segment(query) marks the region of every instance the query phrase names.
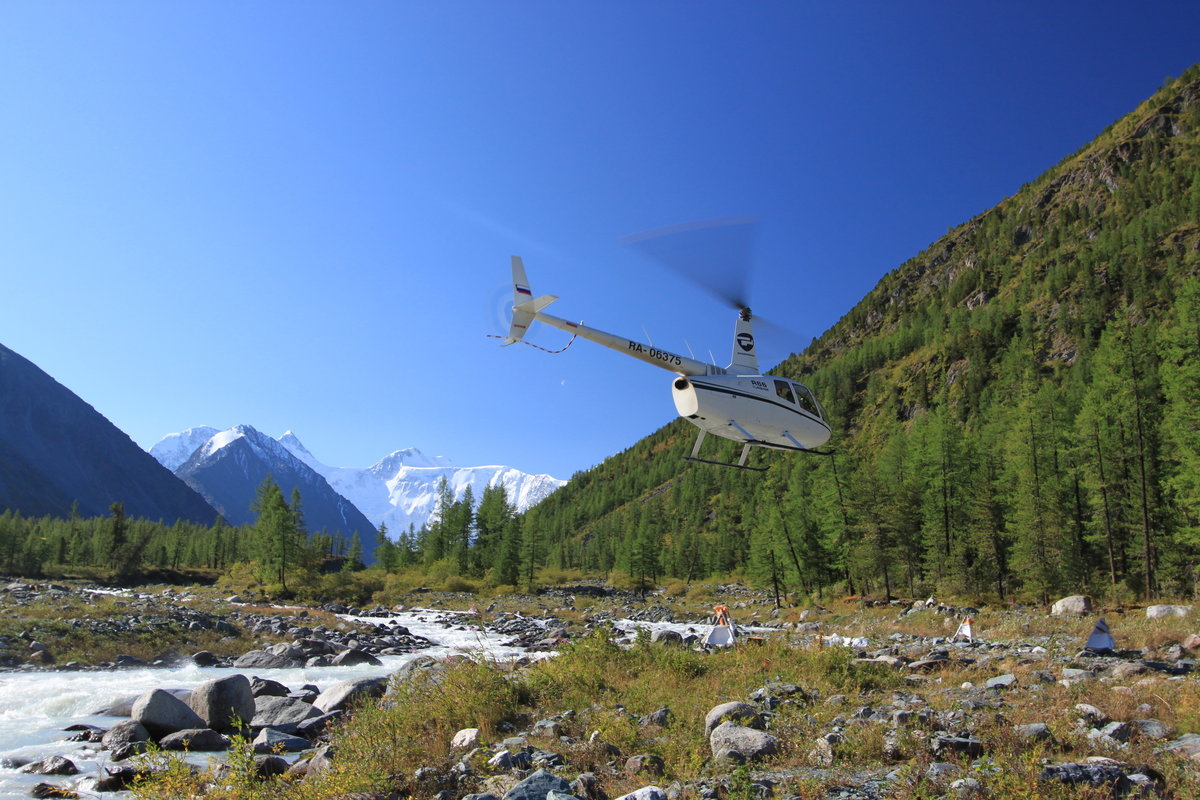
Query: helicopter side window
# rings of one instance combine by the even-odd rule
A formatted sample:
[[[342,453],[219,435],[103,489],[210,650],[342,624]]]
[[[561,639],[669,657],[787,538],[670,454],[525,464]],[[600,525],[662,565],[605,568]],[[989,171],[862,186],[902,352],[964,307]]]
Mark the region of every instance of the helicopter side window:
[[[823,418],[823,415],[811,392],[807,387],[798,384],[796,387],[801,407],[815,416],[819,419]]]
[[[777,395],[784,400],[791,404],[795,405],[796,401],[789,383],[781,380],[774,380]]]

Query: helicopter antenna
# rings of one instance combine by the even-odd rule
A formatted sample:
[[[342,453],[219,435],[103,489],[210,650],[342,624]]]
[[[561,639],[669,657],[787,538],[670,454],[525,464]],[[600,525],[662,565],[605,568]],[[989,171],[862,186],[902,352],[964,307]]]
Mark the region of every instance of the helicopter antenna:
[[[714,365],[716,364],[716,360],[710,349],[709,351],[710,363]]]
[[[653,342],[651,337],[648,331],[643,324],[641,327],[648,343],[653,347]]]
[[[689,342],[685,339],[685,345],[687,348],[691,357],[695,360],[695,356],[694,352],[691,347]]]

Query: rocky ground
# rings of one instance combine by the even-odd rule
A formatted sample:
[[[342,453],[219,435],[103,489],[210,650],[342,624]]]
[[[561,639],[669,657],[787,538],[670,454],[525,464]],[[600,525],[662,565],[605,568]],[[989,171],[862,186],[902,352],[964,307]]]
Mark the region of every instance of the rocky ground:
[[[597,629],[629,649],[634,640],[611,629],[614,619],[677,623],[705,631],[714,599],[729,606],[736,622],[771,628],[733,652],[705,653],[688,634],[660,629],[642,645],[651,660],[629,672],[663,669],[662,681],[635,674],[620,685],[614,657],[604,700],[570,707],[531,704],[490,729],[466,727],[440,745],[395,791],[441,799],[563,800],[548,791],[593,800],[631,791],[641,800],[692,798],[1071,797],[1193,797],[1200,785],[1200,688],[1193,656],[1200,653],[1200,618],[1187,606],[1101,610],[1080,597],[1053,609],[1012,606],[984,610],[929,601],[880,603],[837,601],[824,607],[776,609],[768,594],[736,585],[708,587],[701,593],[639,595],[583,583],[479,603],[478,621],[534,653],[593,638]],[[9,669],[111,669],[187,658],[245,669],[247,674],[212,682],[183,697],[158,689],[108,712],[131,717],[108,731],[86,728],[72,733],[109,751],[114,767],[88,791],[115,790],[151,766],[138,756],[151,742],[159,749],[225,750],[234,734],[253,748],[260,774],[318,775],[339,757],[328,727],[357,699],[385,696],[387,677],[345,682],[323,692],[253,678],[254,668],[351,664],[421,649],[428,642],[382,620],[398,608],[272,609],[172,590],[157,590],[126,598],[123,617],[65,617],[66,629],[118,634],[171,631],[178,637],[168,658],[117,657],[93,663],[58,663],[67,641],[51,638],[65,620],[32,616],[25,627],[0,639],[0,650]],[[0,610],[19,622],[21,610],[94,599],[82,587],[15,582],[0,592]],[[467,595],[417,591],[407,605],[462,611],[476,602]],[[1108,616],[1118,647],[1097,653],[1083,647],[1099,615]],[[48,775],[69,775],[72,765],[61,758],[12,767]],[[443,661],[420,657],[404,670],[423,679],[448,669]],[[220,633],[221,649],[188,650],[201,632]],[[953,636],[967,618],[973,619],[974,640]],[[364,623],[348,624],[339,613],[368,618]],[[629,700],[608,703],[618,685]],[[463,624],[458,614],[444,618],[447,626]]]

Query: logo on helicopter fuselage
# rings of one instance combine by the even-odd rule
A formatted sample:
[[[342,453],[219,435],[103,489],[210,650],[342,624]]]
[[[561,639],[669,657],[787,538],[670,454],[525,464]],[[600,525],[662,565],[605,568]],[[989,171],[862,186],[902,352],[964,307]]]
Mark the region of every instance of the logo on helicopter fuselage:
[[[754,342],[752,334],[745,332],[737,334],[736,340],[739,347],[745,352],[751,352],[754,347]]]

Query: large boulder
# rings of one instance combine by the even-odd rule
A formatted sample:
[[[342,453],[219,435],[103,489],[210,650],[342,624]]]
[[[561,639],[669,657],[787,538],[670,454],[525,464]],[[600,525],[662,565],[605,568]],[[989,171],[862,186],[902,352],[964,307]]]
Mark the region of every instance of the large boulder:
[[[1080,615],[1090,613],[1093,607],[1090,597],[1082,595],[1063,597],[1052,605],[1050,613],[1053,615],[1061,615],[1076,614]]]
[[[220,732],[230,732],[235,731],[252,720],[256,713],[255,701],[249,680],[241,673],[222,678],[208,681],[196,686],[187,704],[205,721],[205,725],[194,727],[208,727]]]
[[[297,698],[268,695],[259,695],[254,702],[255,711],[249,725],[254,729],[273,728],[291,733],[296,733],[300,724],[306,720],[321,716],[321,712],[308,703]]]
[[[113,750],[122,745],[138,742],[144,742],[150,740],[150,735],[147,729],[140,723],[131,719],[116,724],[103,734],[101,741],[103,749]]]
[[[1193,607],[1186,605],[1173,605],[1165,604],[1148,606],[1145,611],[1147,619],[1155,619],[1175,617],[1183,617],[1188,615]]]
[[[313,705],[320,713],[327,713],[338,710],[344,710],[349,706],[366,698],[376,698],[384,696],[389,680],[385,677],[365,678],[349,679],[335,684],[326,689],[315,699]]]
[[[740,725],[729,721],[725,721],[716,726],[712,731],[709,738],[710,745],[713,755],[720,760],[723,753],[739,753],[747,762],[778,752],[779,740],[775,737],[762,731]]]
[[[141,695],[134,701],[130,715],[133,721],[141,723],[152,737],[160,737],[181,730],[208,727],[206,721],[195,712],[189,705],[163,689],[155,689]]]
[[[233,666],[239,669],[256,669],[295,668],[303,665],[307,657],[302,650],[287,643],[281,643],[262,650],[252,650],[240,656],[234,661]]]
[[[705,735],[710,736],[715,728],[724,721],[729,720],[754,728],[763,728],[763,719],[758,709],[750,704],[736,701],[721,704],[711,709],[707,714],[705,720]]]

